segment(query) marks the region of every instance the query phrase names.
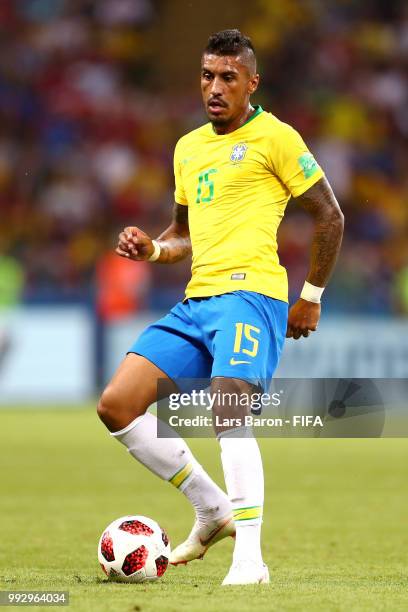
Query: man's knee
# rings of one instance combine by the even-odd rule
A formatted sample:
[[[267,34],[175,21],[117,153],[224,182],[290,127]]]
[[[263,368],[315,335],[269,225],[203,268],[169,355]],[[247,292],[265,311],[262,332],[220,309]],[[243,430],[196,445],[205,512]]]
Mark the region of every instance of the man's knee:
[[[127,401],[125,396],[113,385],[111,384],[106,387],[101,396],[97,406],[97,415],[110,431],[117,431],[127,426],[133,420],[143,412],[138,404],[137,399],[133,398],[133,402]]]
[[[214,427],[216,434],[219,435],[228,431],[240,430],[245,424],[245,418],[249,414],[251,407],[251,400],[254,387],[253,385],[241,379],[230,378],[226,377],[214,377],[211,383],[211,390],[216,400],[213,405]]]
[[[119,397],[112,386],[110,385],[105,388],[102,394],[97,405],[97,413],[99,417],[104,424],[108,425],[112,419],[120,410],[120,406]]]
[[[145,413],[149,405],[140,394],[131,398],[114,384],[109,384],[102,393],[97,406],[97,415],[110,431],[118,431],[124,428],[136,418]]]

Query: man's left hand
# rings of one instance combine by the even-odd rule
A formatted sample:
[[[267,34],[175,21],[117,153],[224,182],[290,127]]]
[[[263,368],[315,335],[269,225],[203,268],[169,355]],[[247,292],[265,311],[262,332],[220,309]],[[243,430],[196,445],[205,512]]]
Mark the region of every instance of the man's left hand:
[[[286,337],[289,338],[299,339],[301,336],[308,337],[311,331],[315,331],[317,328],[321,312],[321,304],[319,304],[307,301],[300,298],[289,310],[287,330]]]

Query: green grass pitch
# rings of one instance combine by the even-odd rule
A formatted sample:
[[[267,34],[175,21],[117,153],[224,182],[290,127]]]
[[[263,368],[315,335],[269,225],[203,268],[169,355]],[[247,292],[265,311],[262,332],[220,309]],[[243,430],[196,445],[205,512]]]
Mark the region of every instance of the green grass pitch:
[[[261,441],[266,476],[266,498],[263,529],[264,557],[271,571],[271,585],[221,588],[220,584],[229,567],[233,541],[224,541],[211,549],[205,559],[177,568],[170,567],[162,580],[148,585],[108,584],[97,562],[96,547],[101,532],[110,521],[124,514],[145,514],[157,520],[168,532],[173,545],[178,544],[190,529],[193,516],[188,503],[181,494],[136,463],[121,445],[111,440],[91,409],[27,410],[0,410],[1,451],[0,554],[0,589],[70,590],[71,611],[147,612],[163,610],[167,612],[222,611],[297,611],[408,610],[407,552],[408,548],[408,439],[347,440],[277,439]],[[190,447],[218,482],[223,482],[216,440],[193,440]]]

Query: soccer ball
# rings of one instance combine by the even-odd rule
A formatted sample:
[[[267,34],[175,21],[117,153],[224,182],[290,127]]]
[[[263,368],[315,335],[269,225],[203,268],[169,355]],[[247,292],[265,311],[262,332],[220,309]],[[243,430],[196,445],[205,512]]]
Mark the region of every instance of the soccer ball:
[[[170,552],[170,545],[168,537],[164,530],[153,520],[144,516],[124,516],[112,522],[103,532],[98,545],[98,559],[103,570],[109,579],[122,582],[140,582],[156,580],[163,575],[167,568]]]

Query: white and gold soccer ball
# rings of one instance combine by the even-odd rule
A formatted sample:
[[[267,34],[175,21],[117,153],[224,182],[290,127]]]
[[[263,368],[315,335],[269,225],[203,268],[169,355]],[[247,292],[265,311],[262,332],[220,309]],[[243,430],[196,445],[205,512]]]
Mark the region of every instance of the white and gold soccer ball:
[[[156,580],[164,574],[167,568],[170,554],[170,543],[167,535],[157,522],[145,516],[124,516],[113,521],[102,533],[98,546],[98,559],[103,570],[109,579],[122,582],[131,582],[135,583]]]

